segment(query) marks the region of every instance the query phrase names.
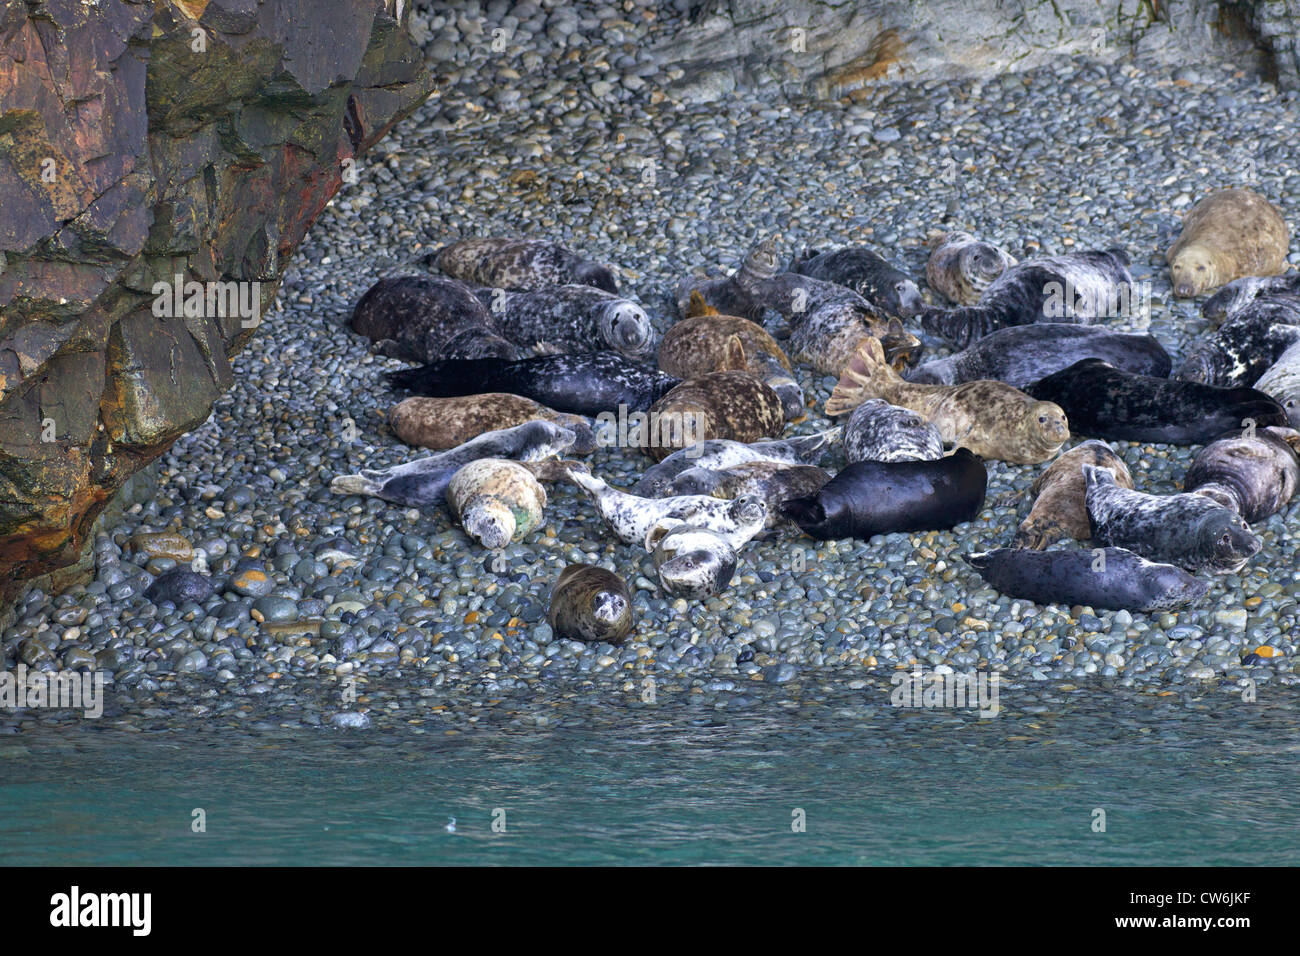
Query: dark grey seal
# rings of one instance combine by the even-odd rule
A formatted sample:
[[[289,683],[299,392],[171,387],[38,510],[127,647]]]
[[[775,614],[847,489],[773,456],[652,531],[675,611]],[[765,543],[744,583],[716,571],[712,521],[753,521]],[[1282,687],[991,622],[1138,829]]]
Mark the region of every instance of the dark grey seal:
[[[849,288],[886,315],[906,319],[918,314],[925,307],[918,286],[904,273],[872,250],[861,246],[851,246],[832,251],[807,250],[793,261],[788,271]]]
[[[371,339],[377,351],[392,357],[418,361],[490,358],[511,360],[521,357],[522,351],[506,337],[499,323],[465,285],[454,280],[416,276],[379,279],[363,296],[355,308],[350,324],[354,331]]]
[[[515,238],[476,238],[456,242],[442,248],[433,257],[436,264],[446,274],[478,285],[510,289],[530,289],[547,286],[571,284],[591,286],[616,295],[618,290],[614,274],[609,267],[591,261],[553,241]]]
[[[1269,427],[1225,436],[1205,446],[1194,458],[1184,480],[1184,491],[1200,494],[1236,511],[1251,525],[1285,509],[1300,483],[1300,465],[1295,448],[1300,439],[1300,433],[1290,428]]]

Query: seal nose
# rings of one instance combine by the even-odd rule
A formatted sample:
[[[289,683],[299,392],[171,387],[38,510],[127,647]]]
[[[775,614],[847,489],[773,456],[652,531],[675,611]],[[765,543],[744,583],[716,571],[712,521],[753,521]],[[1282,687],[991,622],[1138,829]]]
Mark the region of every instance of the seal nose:
[[[1189,298],[1194,296],[1194,290],[1191,282],[1180,282],[1175,284],[1174,289],[1175,296],[1181,298]]]

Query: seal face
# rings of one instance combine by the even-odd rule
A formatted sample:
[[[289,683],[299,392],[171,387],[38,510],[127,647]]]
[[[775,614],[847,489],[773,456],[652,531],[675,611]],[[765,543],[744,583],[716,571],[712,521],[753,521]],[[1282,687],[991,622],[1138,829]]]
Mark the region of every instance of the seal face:
[[[520,356],[519,348],[505,337],[500,326],[467,287],[453,280],[415,276],[379,279],[363,296],[355,308],[350,324],[354,331],[371,339],[380,353],[416,361],[433,361],[450,358],[468,359],[487,358],[514,359]]]
[[[940,237],[933,249],[927,263],[927,284],[956,305],[974,305],[990,285],[1009,268],[1018,261],[1004,250],[991,244],[982,242],[967,232],[950,232]]]
[[[937,428],[945,444],[962,445],[984,458],[994,458],[1021,464],[1035,464],[1053,456],[1069,437],[1069,424],[1062,409],[1052,402],[1038,400],[1004,383],[984,379],[955,386],[915,384],[905,381],[885,363],[878,343],[868,340],[845,369],[824,408],[828,417],[846,413],[868,398],[878,398],[921,414]]]
[[[1273,398],[1249,388],[1224,388],[1173,379],[1164,379],[1122,371],[1098,359],[1085,359],[1026,388],[1028,394],[1063,407],[1076,432],[1112,440],[1197,444],[1207,442],[1230,430],[1247,427],[1252,420],[1257,427],[1288,424],[1285,412]]]
[[[1214,192],[1203,198],[1185,215],[1180,236],[1166,253],[1175,295],[1184,298],[1200,295],[1240,277],[1277,275],[1285,270],[1290,237],[1288,228],[1280,212],[1264,197],[1249,189],[1233,188]]]
[[[620,576],[606,569],[588,564],[570,564],[563,569],[553,586],[548,613],[548,621],[557,637],[589,643],[622,644],[633,629],[632,600],[627,584]]]
[[[643,451],[657,461],[700,440],[725,439],[746,443],[765,437],[778,437],[783,429],[785,418],[781,400],[770,387],[747,371],[719,371],[700,376],[677,385],[650,408],[651,431],[657,418],[659,425],[656,435],[644,435]]]
[[[575,432],[575,443],[567,451],[576,454],[588,454],[596,449],[595,437],[588,420],[580,416],[557,412],[530,399],[508,393],[494,392],[477,395],[444,398],[410,397],[395,405],[389,412],[389,424],[396,436],[406,444],[437,450],[454,448],[486,432],[496,431],[535,420],[550,421]]]
[[[1254,388],[1276,400],[1284,409],[1292,428],[1300,428],[1300,343],[1289,348],[1260,378],[1255,384]]]
[[[1270,427],[1243,434],[1225,436],[1205,446],[1194,458],[1184,481],[1184,491],[1200,494],[1236,511],[1248,523],[1256,523],[1284,510],[1300,484],[1300,464],[1294,447],[1300,442],[1300,434],[1293,429]]]
[[[1257,299],[1231,314],[1213,333],[1199,343],[1186,357],[1174,377],[1182,380],[1226,387],[1249,385],[1256,381],[1292,346],[1300,342],[1300,296],[1270,296]]]
[[[1092,537],[1091,526],[1086,504],[1086,483],[1081,465],[1088,464],[1110,471],[1119,487],[1131,489],[1135,486],[1126,463],[1104,442],[1090,439],[1065,452],[1041,473],[1029,490],[1032,508],[1012,539],[1011,547],[1040,550],[1063,538],[1086,540]]]
[[[608,267],[589,260],[553,241],[515,238],[474,238],[453,243],[439,250],[435,259],[437,266],[448,275],[479,285],[510,289],[531,289],[539,287],[573,284],[591,286],[616,295],[618,290],[614,274]]]
[[[831,478],[830,473],[816,466],[765,461],[752,461],[733,465],[725,469],[689,468],[676,475],[660,496],[695,495],[710,495],[717,498],[732,499],[746,495],[763,499],[767,509],[766,528],[773,529],[781,523],[780,505],[789,499],[816,494]]]
[[[358,474],[337,476],[331,483],[331,491],[338,494],[357,494],[377,497],[399,505],[419,507],[434,505],[441,501],[453,475],[469,462],[485,458],[537,461],[556,455],[572,447],[576,437],[573,431],[547,421],[532,421],[512,428],[485,433],[455,448],[380,470],[364,470]]]
[[[472,293],[493,317],[502,334],[517,344],[546,354],[563,353],[573,354],[591,351],[593,346],[608,349],[630,359],[641,359],[654,353],[655,335],[649,316],[637,302],[585,285],[561,285],[526,291],[511,291],[501,288],[477,288]]]
[[[966,448],[959,448],[954,454],[936,461],[856,462],[843,469],[814,496],[789,500],[782,505],[782,514],[815,539],[852,538],[867,539],[877,534],[949,528],[975,518],[983,507],[988,476],[980,459]]]
[[[850,288],[884,315],[904,319],[919,314],[924,305],[918,286],[907,275],[870,249],[860,246],[851,246],[828,252],[806,251],[795,259],[788,271]]]
[[[1128,255],[1121,249],[1102,251],[1091,251],[1027,260],[1010,267],[991,283],[975,305],[948,309],[927,308],[921,313],[921,326],[926,332],[946,338],[960,348],[1001,328],[1045,322],[1089,324],[1103,318],[1138,314],[1140,301],[1130,273]]]
[[[492,359],[438,361],[416,368],[387,373],[386,377],[392,385],[431,397],[465,396],[497,391],[507,391],[533,400],[561,412],[593,417],[603,412],[644,411],[679,383],[677,379],[606,350],[575,355],[550,355],[512,361]]]
[[[1040,551],[1005,548],[965,556],[965,560],[994,588],[1004,594],[1036,603],[1149,612],[1171,609],[1196,602],[1208,591],[1209,585],[1171,564],[1153,563],[1130,551],[1118,548],[1099,549],[1095,551],[1073,550]]]
[[[1104,545],[1126,548],[1154,561],[1171,563],[1190,571],[1206,570],[1218,573],[1229,573],[1240,569],[1262,546],[1237,511],[1222,506],[1204,495],[1193,493],[1159,496],[1119,487],[1110,471],[1085,464],[1082,468],[1087,482],[1086,502],[1094,539]]]
[[[653,556],[658,578],[663,589],[667,594],[688,599],[701,599],[721,593],[729,584],[734,576],[738,559],[736,550],[727,540],[710,530],[689,525],[679,525],[661,534],[654,546]]]
[[[981,338],[959,353],[922,364],[904,374],[905,379],[915,383],[952,385],[982,379],[1001,381],[1021,389],[1042,378],[1086,358],[1099,358],[1116,367],[1141,374],[1163,377],[1169,376],[1172,365],[1170,356],[1155,337],[1145,333],[1116,331],[1103,327],[1064,323],[1039,323],[1006,327]]]
[[[844,446],[846,459],[850,463],[867,460],[884,461],[922,461],[937,460],[943,457],[943,440],[938,429],[921,415],[911,410],[892,405],[881,399],[870,399],[854,408],[844,428]]]
[[[645,497],[660,497],[671,493],[672,483],[679,474],[692,468],[722,470],[747,462],[771,462],[789,464],[810,464],[820,460],[825,451],[843,432],[838,426],[813,435],[780,440],[766,440],[746,444],[734,441],[717,439],[705,441],[673,453],[645,472],[632,489],[634,494]]]
[[[1300,296],[1300,272],[1290,272],[1277,276],[1250,276],[1234,280],[1206,299],[1201,308],[1202,314],[1207,320],[1219,322],[1260,298],[1284,295]]]
[[[475,460],[463,466],[453,476],[445,491],[446,500],[453,517],[460,522],[467,534],[491,550],[499,550],[514,540],[519,540],[541,523],[547,499],[545,491],[529,469],[513,461],[493,458]]]

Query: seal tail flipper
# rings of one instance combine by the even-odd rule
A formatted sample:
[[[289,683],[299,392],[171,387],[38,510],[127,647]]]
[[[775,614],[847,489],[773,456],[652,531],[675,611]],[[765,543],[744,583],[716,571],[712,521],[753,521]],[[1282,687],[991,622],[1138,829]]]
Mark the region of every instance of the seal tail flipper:
[[[691,318],[699,316],[718,315],[719,311],[707,303],[703,295],[697,288],[691,291],[684,318]]]
[[[361,474],[345,475],[337,476],[331,481],[330,490],[336,494],[357,494],[369,496],[376,496],[381,485]]]
[[[1067,536],[1065,532],[1053,523],[1035,527],[1027,520],[1021,524],[1011,540],[1009,547],[1015,549],[1042,551],[1051,544]]]
[[[601,493],[609,489],[607,483],[601,479],[592,475],[588,472],[570,468],[566,470],[567,477],[594,498],[598,498]]]
[[[884,361],[882,349],[878,341],[873,338],[864,341],[843,369],[839,380],[827,401],[824,410],[829,418],[847,413],[868,399],[881,396],[890,385],[903,380]]]
[[[734,334],[729,337],[724,345],[722,354],[717,361],[714,371],[744,371],[747,366],[747,361],[743,343],[739,335]]]

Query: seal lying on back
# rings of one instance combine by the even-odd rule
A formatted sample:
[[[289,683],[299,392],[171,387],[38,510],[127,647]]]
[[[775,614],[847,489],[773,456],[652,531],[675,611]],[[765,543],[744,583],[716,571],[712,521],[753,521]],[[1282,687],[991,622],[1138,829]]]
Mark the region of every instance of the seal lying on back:
[[[1082,550],[1040,551],[1005,548],[963,556],[993,588],[1004,594],[1036,603],[1149,612],[1171,609],[1197,601],[1208,591],[1209,583],[1198,580],[1174,565],[1153,563],[1130,551],[1118,548],[1097,549],[1101,553]]]
[[[1300,343],[1289,348],[1254,384],[1255,389],[1275,399],[1284,409],[1292,427],[1300,428]]]
[[[1054,455],[1069,437],[1069,424],[1061,408],[1049,401],[1039,401],[1005,383],[983,380],[952,386],[907,383],[883,361],[879,343],[869,339],[849,363],[824,408],[828,417],[843,414],[869,398],[882,398],[891,404],[917,411],[937,427],[945,443],[967,447],[980,456],[1022,464],[1036,464]]]
[[[1085,359],[1026,388],[1028,394],[1063,407],[1076,433],[1116,440],[1186,444],[1203,443],[1254,420],[1256,427],[1288,424],[1285,412],[1273,398],[1249,388],[1223,388],[1191,382],[1140,375],[1114,368],[1100,359]]]
[[[498,321],[465,286],[454,280],[424,277],[381,278],[366,292],[356,306],[350,324],[354,331],[371,339],[379,353],[420,362],[453,358],[466,359],[487,358],[514,359],[520,357],[521,349],[507,339]]]
[[[618,290],[614,274],[608,267],[589,260],[555,242],[514,238],[476,238],[456,242],[442,248],[436,255],[436,264],[446,274],[479,285],[507,289],[524,289],[571,284],[592,286],[617,296]]]
[[[959,353],[922,364],[904,374],[908,382],[951,385],[981,379],[993,379],[1021,388],[1085,358],[1100,358],[1117,367],[1141,374],[1165,378],[1171,370],[1171,358],[1155,337],[1145,333],[1116,331],[1103,327],[1064,323],[1042,323],[1003,328],[981,338]]]
[[[1194,458],[1184,481],[1184,491],[1205,496],[1239,513],[1245,521],[1254,524],[1284,510],[1293,496],[1300,481],[1300,464],[1296,452],[1300,438],[1300,433],[1288,428],[1268,427],[1245,434],[1227,435],[1205,446]]]
[[[1201,200],[1184,216],[1182,232],[1167,253],[1174,293],[1177,297],[1186,298],[1202,294],[1240,277],[1277,275],[1285,269],[1289,243],[1289,230],[1280,212],[1261,195],[1244,187],[1215,191]]]
[[[1082,469],[1084,463],[1110,470],[1120,488],[1133,489],[1133,481],[1127,465],[1105,442],[1090,439],[1065,452],[1040,474],[1027,493],[1033,503],[1029,514],[1020,525],[1011,543],[1011,547],[1040,550],[1063,538],[1086,540],[1091,537],[1091,526],[1086,505],[1086,482]]]
[[[519,345],[532,348],[543,354],[588,352],[594,348],[605,348],[631,359],[644,358],[654,352],[655,334],[648,315],[637,302],[585,285],[563,285],[528,291],[510,291],[499,288],[477,288],[472,293],[494,317],[503,335]]]
[[[655,497],[690,495],[708,495],[729,500],[749,494],[762,499],[767,507],[767,528],[774,528],[782,521],[779,506],[789,499],[816,494],[831,478],[831,474],[818,466],[760,461],[754,461],[733,465],[726,469],[690,468],[675,476],[664,493]]]
[[[1123,250],[1079,252],[1067,255],[1026,260],[1008,269],[988,287],[975,305],[946,310],[931,308],[921,312],[921,325],[926,332],[943,337],[960,347],[1002,328],[1044,322],[1091,323],[1102,317],[1128,314],[1136,308],[1138,299],[1128,267],[1129,259]]]
[[[452,477],[467,463],[486,458],[537,461],[559,454],[571,448],[576,437],[573,431],[548,421],[532,421],[512,428],[485,433],[455,448],[380,470],[363,470],[360,474],[336,476],[331,483],[331,491],[338,494],[359,494],[377,497],[397,504],[421,507],[433,505],[441,501]]]
[[[406,444],[437,450],[454,448],[486,432],[504,429],[533,420],[547,420],[573,430],[577,438],[569,451],[574,454],[588,454],[596,449],[596,441],[590,423],[581,416],[556,412],[530,399],[507,393],[487,393],[475,395],[444,398],[416,397],[407,398],[390,409],[388,421],[395,435]]]
[[[629,411],[645,411],[680,382],[664,373],[630,361],[612,352],[602,351],[573,355],[550,355],[512,361],[498,359],[452,360],[433,362],[420,367],[388,373],[386,377],[393,386],[407,389],[417,394],[438,397],[472,395],[495,391],[505,391],[531,399],[558,411],[593,417],[603,412],[617,413],[622,405]]]
[[[1201,307],[1202,315],[1208,320],[1216,322],[1221,321],[1258,299],[1285,296],[1300,297],[1300,272],[1293,271],[1277,276],[1250,276],[1232,281],[1206,300]]]
[[[847,463],[869,460],[881,461],[936,460],[943,457],[943,439],[938,429],[917,412],[890,404],[882,399],[870,399],[855,407],[845,425],[843,442]]]
[[[1084,464],[1083,469],[1087,485],[1086,502],[1094,539],[1104,545],[1126,548],[1154,561],[1173,563],[1189,571],[1206,570],[1218,573],[1229,573],[1239,569],[1261,548],[1261,543],[1238,513],[1203,495],[1192,493],[1158,496],[1119,487],[1113,474],[1108,470]]]
[[[815,495],[786,501],[781,507],[782,516],[796,523],[806,534],[821,540],[852,537],[866,540],[876,534],[949,528],[977,517],[983,506],[988,476],[981,460],[967,448],[959,448],[954,454],[936,461],[858,462],[844,468]]]
[[[956,305],[975,305],[989,286],[1010,267],[1016,265],[1017,260],[999,247],[977,240],[973,235],[963,232],[950,232],[940,237],[933,249],[927,263],[927,284]]]
[[[633,494],[646,497],[659,497],[669,493],[674,479],[685,470],[697,468],[720,470],[747,462],[771,462],[787,464],[812,464],[819,460],[825,452],[841,435],[843,429],[835,427],[819,433],[787,439],[759,441],[747,444],[728,440],[709,440],[675,452],[654,466],[646,470],[632,489]]]
[[[846,287],[852,290],[885,315],[905,319],[918,314],[924,306],[919,289],[909,277],[870,249],[860,246],[851,246],[832,251],[807,250],[793,261],[788,271]]]
[[[1214,331],[1189,352],[1174,377],[1182,380],[1226,387],[1252,384],[1277,361],[1286,350],[1300,341],[1300,297],[1284,296],[1258,299],[1232,314]]]

